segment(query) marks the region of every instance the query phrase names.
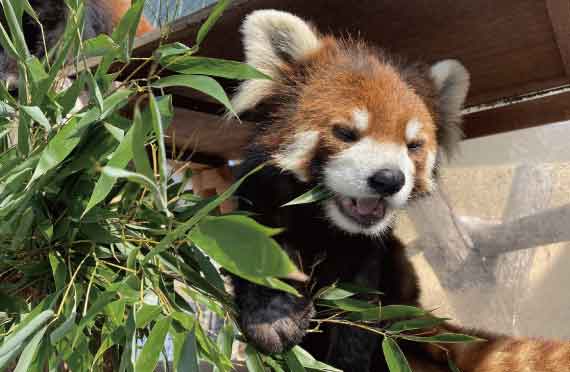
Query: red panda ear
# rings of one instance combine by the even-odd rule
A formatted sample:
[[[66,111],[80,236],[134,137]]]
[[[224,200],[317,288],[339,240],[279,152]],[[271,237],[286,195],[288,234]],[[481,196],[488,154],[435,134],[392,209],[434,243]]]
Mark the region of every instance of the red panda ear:
[[[258,10],[247,16],[241,28],[245,52],[246,62],[276,81],[280,78],[282,67],[301,58],[319,48],[321,44],[319,36],[315,30],[305,21],[294,15],[286,12],[274,10]],[[242,84],[233,99],[234,110],[239,113],[254,107],[265,97],[271,93],[273,82],[269,80],[249,80]]]
[[[443,60],[433,65],[430,70],[430,75],[438,94],[439,99],[440,123],[438,130],[438,139],[440,148],[445,152],[448,157],[453,155],[463,135],[461,125],[461,111],[468,93],[470,79],[469,74],[465,67],[459,62],[455,60]]]

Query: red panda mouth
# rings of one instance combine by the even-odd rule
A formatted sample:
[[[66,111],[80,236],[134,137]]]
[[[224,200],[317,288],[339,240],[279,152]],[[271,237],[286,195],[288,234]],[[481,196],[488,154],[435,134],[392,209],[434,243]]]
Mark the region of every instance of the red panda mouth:
[[[353,198],[341,196],[337,196],[335,200],[342,213],[359,224],[368,227],[374,225],[383,219],[386,214],[386,202],[382,197]]]

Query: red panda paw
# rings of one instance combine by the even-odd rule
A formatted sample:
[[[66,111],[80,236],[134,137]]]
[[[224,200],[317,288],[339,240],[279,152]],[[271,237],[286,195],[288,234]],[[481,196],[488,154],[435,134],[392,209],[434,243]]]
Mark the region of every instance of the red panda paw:
[[[279,353],[290,350],[293,347],[301,342],[310,324],[310,319],[314,316],[315,312],[313,305],[310,301],[302,298],[295,298],[288,296],[280,296],[272,299],[268,305],[247,313],[242,313],[240,321],[242,329],[249,342],[253,344],[258,350],[266,354]]]

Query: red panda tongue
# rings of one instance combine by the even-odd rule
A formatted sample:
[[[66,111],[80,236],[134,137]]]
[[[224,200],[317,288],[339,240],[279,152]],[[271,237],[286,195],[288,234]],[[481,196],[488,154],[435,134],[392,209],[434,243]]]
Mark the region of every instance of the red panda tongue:
[[[358,213],[362,215],[368,215],[372,214],[377,210],[380,205],[380,198],[358,198],[360,199],[356,199],[356,208]]]

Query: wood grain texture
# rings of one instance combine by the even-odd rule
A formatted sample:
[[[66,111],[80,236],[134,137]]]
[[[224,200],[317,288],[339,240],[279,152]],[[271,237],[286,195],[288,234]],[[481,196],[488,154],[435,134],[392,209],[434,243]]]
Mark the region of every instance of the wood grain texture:
[[[564,65],[567,76],[570,77],[570,2],[566,0],[546,0],[548,12],[552,25],[556,40]]]
[[[570,120],[570,92],[549,96],[488,110],[470,114],[465,117],[464,129],[467,138],[474,138],[504,132],[521,129],[558,122],[566,120]]]
[[[374,44],[410,59],[431,62],[445,58],[456,58],[462,61],[471,72],[473,83],[468,105],[479,104],[540,89],[544,89],[568,83],[568,78],[555,38],[545,1],[532,0],[480,0],[476,1],[462,0],[412,0],[403,2],[367,0],[348,2],[344,0],[242,0],[234,2],[211,32],[200,51],[202,55],[239,60],[243,59],[242,47],[238,30],[243,18],[251,11],[261,8],[272,8],[290,11],[312,21],[323,32],[340,36],[349,34],[358,36]],[[207,16],[209,9],[205,9],[183,18],[173,24],[169,40],[192,44],[200,24]],[[137,55],[150,55],[159,42],[159,31],[146,35],[138,42]]]

